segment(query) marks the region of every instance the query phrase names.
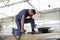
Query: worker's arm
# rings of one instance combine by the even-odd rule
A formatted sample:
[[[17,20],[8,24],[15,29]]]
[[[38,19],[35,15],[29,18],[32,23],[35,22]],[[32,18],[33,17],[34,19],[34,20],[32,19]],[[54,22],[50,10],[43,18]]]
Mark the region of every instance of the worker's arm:
[[[22,15],[21,22],[21,32],[24,32],[24,23],[25,19],[24,21],[25,17],[26,16]]]

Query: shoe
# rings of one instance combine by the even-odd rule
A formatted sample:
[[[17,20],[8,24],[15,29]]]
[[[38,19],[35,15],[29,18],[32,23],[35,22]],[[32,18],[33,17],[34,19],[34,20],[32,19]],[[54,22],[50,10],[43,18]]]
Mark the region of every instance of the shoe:
[[[33,34],[40,34],[38,32],[34,31],[30,32]]]

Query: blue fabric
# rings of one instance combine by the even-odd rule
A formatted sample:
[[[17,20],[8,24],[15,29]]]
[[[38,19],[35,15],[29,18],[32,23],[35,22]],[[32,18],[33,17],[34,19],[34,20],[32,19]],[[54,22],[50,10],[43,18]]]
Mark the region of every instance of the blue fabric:
[[[33,18],[28,18],[30,19],[25,19],[25,23],[31,23],[31,28],[34,29],[35,27],[35,22]],[[21,27],[21,18],[20,20],[16,20],[17,27],[20,31]]]
[[[21,33],[19,29],[18,29],[12,28],[12,33],[16,35],[22,34]]]
[[[21,21],[22,15],[25,15],[25,17],[29,16],[27,10],[28,9],[26,9],[22,10],[22,11],[17,14],[19,15],[16,15],[16,22],[18,30],[17,33],[20,32],[21,28]],[[34,29],[35,27],[35,22],[33,18],[28,18],[30,19],[25,19],[25,23],[31,23],[31,28]]]
[[[21,31],[20,32],[21,28],[21,19],[17,20],[16,19],[17,29],[14,30],[14,34],[18,34],[19,35]],[[35,27],[35,22],[33,18],[28,18],[30,19],[25,19],[25,23],[31,23],[31,28],[34,29]]]
[[[21,19],[17,20],[16,21],[17,27],[19,30],[20,32],[21,26]]]
[[[21,11],[16,15],[16,19],[21,19],[23,14],[24,15],[25,15],[26,18],[28,16],[28,12],[27,9],[25,9]]]
[[[35,22],[33,18],[28,18],[30,19],[25,19],[25,23],[31,23],[31,28],[34,29],[35,27]]]

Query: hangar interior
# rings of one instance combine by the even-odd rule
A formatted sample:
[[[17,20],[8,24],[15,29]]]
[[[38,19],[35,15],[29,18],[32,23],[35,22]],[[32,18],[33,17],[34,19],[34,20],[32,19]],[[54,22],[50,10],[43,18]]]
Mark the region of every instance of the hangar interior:
[[[49,30],[53,32],[51,33],[60,33],[60,0],[56,1],[58,0],[0,0],[0,26],[3,26],[1,27],[0,28],[0,35],[12,35],[12,30],[13,26],[15,28],[17,28],[15,21],[15,18],[18,13],[23,9],[35,9],[37,13],[32,17],[35,19],[35,24],[37,25],[35,30],[38,31],[37,27],[38,28],[49,27],[51,28]],[[23,25],[26,27],[24,27],[26,30],[26,34],[27,32],[31,32],[31,30],[30,23],[26,24]],[[52,37],[52,36],[51,35],[51,37]]]

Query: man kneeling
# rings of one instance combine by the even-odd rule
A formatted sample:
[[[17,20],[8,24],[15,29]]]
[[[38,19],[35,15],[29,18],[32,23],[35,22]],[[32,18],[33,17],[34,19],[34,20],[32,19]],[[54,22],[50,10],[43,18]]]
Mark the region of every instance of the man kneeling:
[[[25,9],[21,11],[16,15],[16,20],[17,28],[18,28],[20,32],[24,33],[24,23],[31,23],[32,32],[34,33],[35,32],[34,27],[35,29],[35,22],[33,18],[32,17],[35,13],[36,15],[36,11],[33,9]],[[30,16],[29,17],[29,18],[26,17]]]

